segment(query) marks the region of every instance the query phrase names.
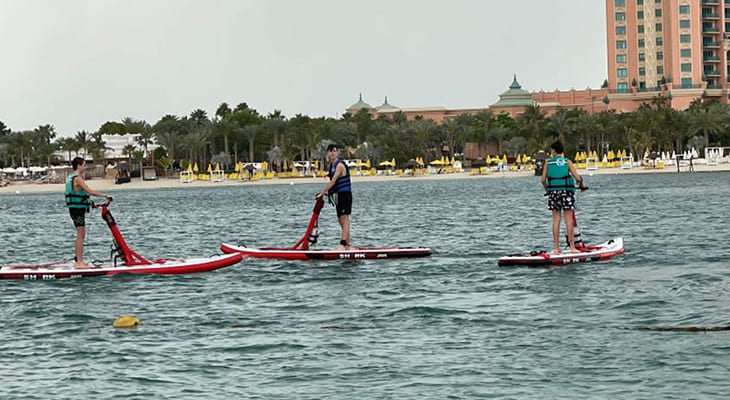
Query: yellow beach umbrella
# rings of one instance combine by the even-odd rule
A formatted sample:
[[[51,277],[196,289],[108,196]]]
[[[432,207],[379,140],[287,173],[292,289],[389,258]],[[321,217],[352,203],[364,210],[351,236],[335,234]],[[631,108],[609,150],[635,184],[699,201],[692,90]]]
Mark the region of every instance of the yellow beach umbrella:
[[[386,161],[388,160],[384,161],[378,164],[380,166],[391,166],[391,165],[390,161]]]
[[[213,171],[212,170],[211,164],[209,164],[207,169],[207,173],[208,171],[209,173]]]
[[[366,168],[370,169],[371,167],[371,160],[369,159],[367,159],[365,165]]]
[[[615,157],[615,155],[613,151],[611,150],[609,150],[607,155],[607,159],[610,161],[612,161]]]
[[[220,170],[220,166],[219,163],[216,163],[215,171],[216,170]]]
[[[441,160],[437,159],[432,161],[431,160],[430,165],[443,165],[443,162]]]
[[[530,162],[531,158],[531,157],[526,154],[524,154],[522,159],[523,163],[527,163]]]
[[[199,169],[196,161],[193,168],[193,171],[197,174],[199,171]]]
[[[314,169],[319,169],[319,160],[315,160],[313,166]]]
[[[441,158],[441,164],[444,165],[448,165],[448,159],[445,159],[443,155]]]
[[[261,163],[261,167],[262,171],[267,171],[268,169],[268,162],[264,161]]]
[[[396,162],[394,158],[391,160],[391,166],[395,167],[396,166]]]
[[[240,171],[239,163],[236,163],[234,166],[234,172],[236,172],[236,173]]]
[[[522,159],[521,155],[518,154],[516,161],[517,165],[518,164],[522,163]]]
[[[504,154],[502,159],[502,163],[507,164],[507,158],[506,154]]]
[[[188,165],[187,171],[192,173],[193,171],[192,166],[193,165],[189,164]]]
[[[455,159],[452,155],[451,161],[451,165],[454,165],[455,163]]]

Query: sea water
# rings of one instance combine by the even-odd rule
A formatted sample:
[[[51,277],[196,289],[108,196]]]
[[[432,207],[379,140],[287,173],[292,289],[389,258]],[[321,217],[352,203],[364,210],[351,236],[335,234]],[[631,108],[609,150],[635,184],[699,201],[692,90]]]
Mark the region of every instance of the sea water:
[[[361,246],[429,246],[434,256],[422,259],[319,262],[252,260],[209,273],[173,276],[121,276],[55,281],[0,281],[0,399],[222,399],[247,398],[270,399],[665,398],[726,398],[730,383],[730,332],[693,333],[640,331],[637,327],[730,325],[729,173],[691,174],[684,173],[587,177],[590,190],[578,195],[578,220],[588,244],[623,236],[627,253],[607,262],[542,269],[497,267],[497,257],[514,252],[551,248],[550,217],[538,178],[435,180],[408,179],[354,184],[352,243]],[[220,242],[256,246],[291,246],[303,235],[319,185],[275,185],[116,191],[111,210],[129,245],[146,257],[207,256],[217,253]],[[60,194],[13,195],[0,195],[0,264],[68,259],[73,256],[74,229]],[[109,260],[111,238],[97,211],[88,216],[87,260]],[[333,207],[322,212],[320,246],[333,248],[340,240]],[[131,330],[114,329],[111,322],[119,315],[137,315],[143,325]]]

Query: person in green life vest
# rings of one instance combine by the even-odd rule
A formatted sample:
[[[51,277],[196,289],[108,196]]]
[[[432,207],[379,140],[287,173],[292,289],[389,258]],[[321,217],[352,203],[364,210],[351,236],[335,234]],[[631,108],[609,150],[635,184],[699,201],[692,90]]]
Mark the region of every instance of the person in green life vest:
[[[561,212],[565,220],[570,252],[575,253],[581,252],[575,246],[573,228],[573,215],[575,208],[575,183],[578,182],[580,189],[584,188],[583,181],[573,165],[572,161],[565,157],[562,142],[556,141],[550,146],[551,156],[543,170],[541,181],[548,197],[548,208],[552,213],[552,232],[554,243],[553,254],[561,254],[559,239]]]
[[[76,228],[77,234],[75,242],[75,268],[87,268],[90,266],[85,264],[83,258],[83,243],[85,235],[85,215],[89,210],[91,204],[89,199],[91,195],[98,197],[104,197],[111,201],[114,198],[110,195],[105,194],[92,190],[85,182],[83,176],[86,169],[86,164],[83,158],[77,157],[72,160],[71,165],[74,171],[66,178],[65,195],[66,204],[72,220]]]

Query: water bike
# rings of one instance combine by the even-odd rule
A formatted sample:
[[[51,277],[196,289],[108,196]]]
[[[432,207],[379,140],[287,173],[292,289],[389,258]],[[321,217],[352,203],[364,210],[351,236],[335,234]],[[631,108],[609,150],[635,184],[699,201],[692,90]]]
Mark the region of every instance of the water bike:
[[[513,254],[499,258],[498,263],[499,266],[517,266],[542,267],[557,266],[576,263],[584,263],[607,260],[617,255],[623,254],[625,249],[624,240],[621,238],[616,238],[600,244],[591,246],[586,245],[582,238],[574,209],[573,215],[574,237],[574,244],[579,253],[572,253],[568,251],[564,251],[559,254],[552,254],[551,252],[543,250],[537,250],[522,254]],[[578,187],[581,191],[588,190],[588,187],[582,186]],[[569,244],[569,239],[566,233],[565,239],[568,246]]]
[[[431,249],[423,247],[353,247],[341,250],[330,250],[310,249],[310,245],[316,244],[319,236],[319,216],[324,204],[324,198],[317,197],[311,218],[305,233],[299,241],[291,248],[252,248],[227,244],[221,244],[221,250],[226,254],[240,254],[246,257],[291,260],[373,260],[382,259],[426,257],[431,255]]]
[[[81,269],[74,268],[74,260],[67,260],[38,264],[23,264],[7,265],[0,267],[0,279],[35,280],[53,280],[58,279],[113,275],[126,273],[131,274],[185,274],[209,271],[233,265],[242,260],[242,254],[231,254],[217,255],[206,258],[176,259],[161,259],[147,260],[129,247],[121,233],[109,209],[110,200],[100,204],[91,204],[95,208],[101,208],[101,217],[107,224],[113,237],[111,253],[112,262],[94,262],[93,267]]]

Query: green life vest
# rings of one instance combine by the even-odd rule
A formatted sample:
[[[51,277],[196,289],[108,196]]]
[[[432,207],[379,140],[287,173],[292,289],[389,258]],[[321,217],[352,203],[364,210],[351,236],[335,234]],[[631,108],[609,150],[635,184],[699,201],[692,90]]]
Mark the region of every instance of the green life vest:
[[[573,178],[570,174],[567,157],[556,156],[547,161],[547,171],[546,175],[547,181],[547,190],[551,192],[554,191],[575,191],[575,183]]]
[[[66,181],[65,192],[66,206],[69,208],[83,208],[88,209],[90,205],[89,198],[89,194],[84,190],[78,191],[74,191],[73,184],[74,178],[79,174],[73,173],[68,176]]]

